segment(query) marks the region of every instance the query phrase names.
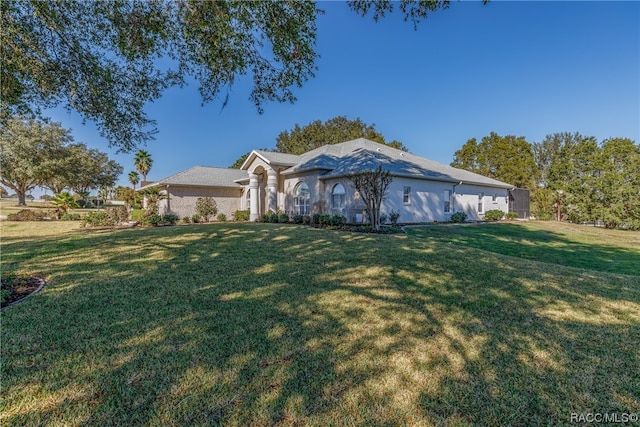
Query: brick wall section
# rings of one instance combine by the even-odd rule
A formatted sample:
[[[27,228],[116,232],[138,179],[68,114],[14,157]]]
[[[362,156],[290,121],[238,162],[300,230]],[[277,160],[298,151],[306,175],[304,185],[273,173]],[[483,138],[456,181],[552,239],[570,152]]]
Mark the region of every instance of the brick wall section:
[[[224,213],[228,220],[232,220],[235,211],[241,209],[241,204],[242,188],[215,188],[179,186],[171,186],[169,189],[170,197],[169,206],[171,212],[176,214],[181,218],[188,216],[193,216],[196,212],[196,202],[199,197],[213,197],[217,203],[218,213]]]

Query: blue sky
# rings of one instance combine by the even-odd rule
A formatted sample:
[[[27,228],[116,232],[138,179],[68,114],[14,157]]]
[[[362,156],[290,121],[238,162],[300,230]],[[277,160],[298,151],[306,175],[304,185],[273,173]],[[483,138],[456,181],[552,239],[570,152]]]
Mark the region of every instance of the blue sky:
[[[595,136],[599,140],[611,137],[627,137],[640,142],[640,2],[489,2],[453,2],[448,10],[434,13],[415,30],[396,13],[377,23],[352,13],[343,2],[322,2],[319,6],[327,11],[318,21],[317,50],[320,55],[316,77],[294,92],[299,100],[293,104],[267,103],[261,116],[249,100],[250,78],[238,79],[225,109],[217,101],[203,106],[196,85],[171,89],[159,100],[146,108],[150,117],[158,121],[157,139],[144,147],[155,161],[147,179],[155,181],[196,165],[228,167],[242,154],[256,148],[274,148],[278,134],[295,126],[342,115],[371,124],[389,140],[400,140],[413,153],[448,165],[456,151],[471,137],[481,138],[492,132],[526,137],[529,142],[540,142],[547,134],[566,131]],[[126,175],[133,168],[133,154],[118,154],[100,137],[94,126],[61,108],[52,111],[51,118],[72,130],[75,139],[106,152],[126,169],[118,185],[129,185]]]

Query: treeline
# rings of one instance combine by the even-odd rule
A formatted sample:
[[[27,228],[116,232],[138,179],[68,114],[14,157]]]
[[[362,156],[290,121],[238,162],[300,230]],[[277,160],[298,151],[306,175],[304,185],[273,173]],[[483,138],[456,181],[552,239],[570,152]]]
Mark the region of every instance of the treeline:
[[[599,142],[595,137],[582,135],[578,133],[556,133],[547,135],[542,142],[528,143],[524,137],[501,136],[493,132],[479,142],[474,138],[467,141],[454,155],[453,166],[474,172],[531,190],[531,209],[536,218],[566,220],[573,222],[601,222],[608,228],[640,229],[640,145],[627,138],[611,138]]]
[[[41,121],[14,116],[0,127],[0,183],[16,192],[20,205],[26,205],[26,194],[36,187],[44,187],[49,189],[55,194],[60,194],[66,189],[71,189],[78,195],[86,198],[91,190],[112,187],[123,170],[122,166],[99,150],[90,148],[85,143],[75,143],[70,130],[62,128],[59,123],[45,123]]]

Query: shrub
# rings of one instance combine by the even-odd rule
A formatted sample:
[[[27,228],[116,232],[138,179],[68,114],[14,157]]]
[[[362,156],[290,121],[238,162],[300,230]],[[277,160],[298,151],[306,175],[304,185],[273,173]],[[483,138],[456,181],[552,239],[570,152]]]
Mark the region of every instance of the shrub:
[[[311,216],[307,215],[304,215],[303,218],[303,224],[308,225],[312,224],[311,223]]]
[[[156,214],[152,214],[147,216],[142,219],[141,224],[147,226],[156,226],[162,222],[162,218],[160,215]]]
[[[278,214],[278,222],[281,223],[288,223],[290,218],[288,214],[281,212],[279,213]]]
[[[321,215],[318,213],[316,213],[311,216],[310,223],[314,225],[319,225],[320,223],[320,219]]]
[[[320,214],[318,218],[317,224],[323,227],[329,226],[330,224],[330,215],[326,214]]]
[[[46,217],[46,213],[42,211],[38,210],[23,209],[15,213],[9,214],[7,217],[8,220],[13,221],[42,221]]]
[[[178,215],[171,213],[166,213],[168,214],[164,214],[161,218],[161,222],[170,225],[174,225],[178,222],[179,218]]]
[[[250,215],[250,211],[248,210],[237,210],[233,215],[234,220],[237,221],[249,221]]]
[[[203,221],[209,221],[209,216],[215,216],[218,212],[217,204],[215,200],[211,197],[199,197],[196,202],[196,210],[199,215],[205,220]]]
[[[182,222],[187,224],[191,223],[191,217],[187,216],[186,216],[182,218]]]
[[[119,206],[115,207],[106,208],[105,210],[107,214],[109,221],[110,225],[118,225],[128,220],[129,215],[126,208],[123,206]]]
[[[107,214],[104,210],[99,212],[90,212],[83,218],[82,223],[83,228],[87,226],[94,227],[102,227],[111,225],[113,224],[109,224],[109,219]]]
[[[346,222],[346,218],[338,213],[335,213],[330,216],[329,221],[329,225],[334,226],[340,226],[345,224]]]
[[[278,222],[278,215],[276,212],[270,211],[269,212],[263,215],[263,218],[264,216],[266,220],[263,222],[276,223]]]
[[[80,214],[66,213],[62,215],[60,219],[64,221],[76,221],[81,220],[81,216]]]
[[[131,220],[137,222],[141,220],[145,212],[145,210],[143,209],[132,209],[131,214]]]
[[[295,214],[297,215],[293,215],[292,220],[293,223],[296,224],[302,224],[304,221],[304,216],[300,214]]]
[[[399,216],[400,218],[400,213],[397,211],[392,211],[389,215],[389,219],[391,223],[392,226],[396,226],[398,224]]]
[[[380,224],[386,224],[387,220],[388,220],[388,216],[386,214],[382,213],[380,215]]]
[[[453,214],[452,214],[450,218],[450,221],[454,223],[460,223],[465,222],[467,218],[467,214],[463,212],[457,212]]]
[[[518,218],[518,214],[515,212],[508,212],[505,217],[506,217],[507,220],[511,220],[516,219]]]
[[[219,213],[216,218],[217,221],[222,222],[226,222],[227,220],[227,218],[225,214],[223,213]]]
[[[502,219],[505,214],[504,212],[498,209],[493,209],[495,210],[489,210],[485,212],[484,219],[487,221],[498,221]]]
[[[194,223],[200,223],[201,221],[201,216],[198,214],[194,214],[192,217],[193,224]]]
[[[316,224],[322,227],[338,227],[344,225],[346,222],[346,218],[338,213],[332,214],[321,214],[318,216]]]

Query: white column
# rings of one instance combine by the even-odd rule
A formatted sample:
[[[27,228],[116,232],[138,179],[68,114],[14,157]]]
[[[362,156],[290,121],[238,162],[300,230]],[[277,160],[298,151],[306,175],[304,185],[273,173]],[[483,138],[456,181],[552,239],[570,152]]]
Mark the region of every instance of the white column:
[[[250,179],[249,183],[250,199],[250,221],[255,221],[259,218],[258,197],[258,175],[251,173],[249,175]]]
[[[271,211],[276,212],[277,210],[277,174],[275,170],[269,169],[267,172],[268,176],[267,181],[267,211]]]

